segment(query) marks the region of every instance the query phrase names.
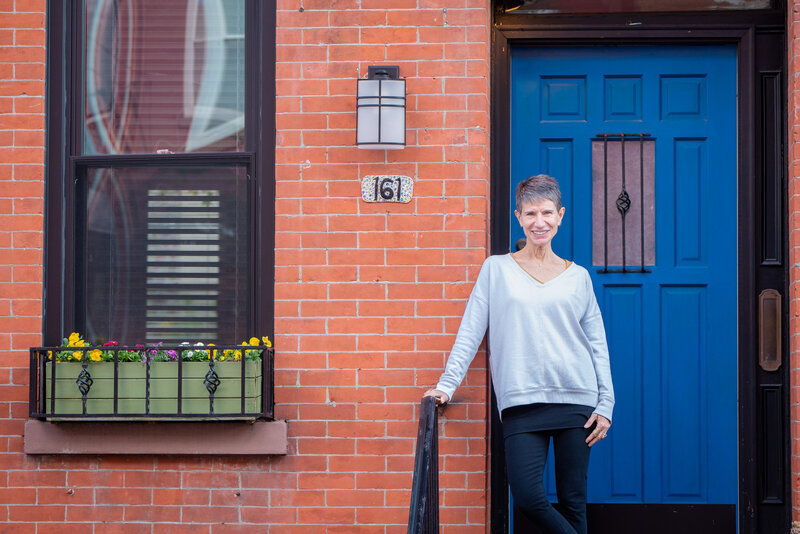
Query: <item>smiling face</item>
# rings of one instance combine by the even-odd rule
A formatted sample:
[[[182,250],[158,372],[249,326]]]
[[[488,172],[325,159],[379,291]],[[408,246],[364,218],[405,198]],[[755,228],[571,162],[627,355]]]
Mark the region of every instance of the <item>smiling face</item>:
[[[515,214],[525,234],[527,240],[527,244],[535,246],[547,246],[556,234],[565,212],[565,208],[557,209],[555,204],[552,200],[544,199],[536,199],[522,205],[521,210],[516,210]]]

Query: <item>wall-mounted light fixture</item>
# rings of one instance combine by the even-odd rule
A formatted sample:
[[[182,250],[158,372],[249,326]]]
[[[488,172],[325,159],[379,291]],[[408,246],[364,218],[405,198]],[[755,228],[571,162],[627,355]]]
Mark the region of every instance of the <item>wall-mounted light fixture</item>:
[[[357,147],[364,149],[402,149],[405,145],[405,79],[399,78],[399,66],[369,66],[367,79],[358,79],[357,88]]]

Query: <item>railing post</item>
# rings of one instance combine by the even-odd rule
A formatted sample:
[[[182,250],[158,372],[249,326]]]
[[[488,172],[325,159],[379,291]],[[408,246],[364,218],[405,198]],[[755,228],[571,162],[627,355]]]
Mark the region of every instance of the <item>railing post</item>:
[[[408,529],[408,534],[438,534],[439,530],[438,447],[438,413],[435,399],[431,397],[423,397],[421,404],[421,411],[417,438]]]

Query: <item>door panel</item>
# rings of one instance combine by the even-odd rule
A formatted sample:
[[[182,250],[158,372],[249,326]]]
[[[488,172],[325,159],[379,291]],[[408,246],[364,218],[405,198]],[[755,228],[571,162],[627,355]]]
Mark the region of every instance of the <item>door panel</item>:
[[[737,381],[736,186],[737,181],[736,92],[736,50],[735,46],[516,47],[511,49],[511,207],[516,183],[529,175],[546,173],[560,180],[566,215],[553,244],[556,253],[589,268],[602,311],[608,337],[617,402],[610,437],[592,450],[589,475],[589,501],[595,503],[733,505],[737,502]],[[600,273],[604,266],[592,265],[592,194],[603,194],[592,189],[592,140],[602,133],[648,133],[655,141],[655,262],[649,261],[645,272]],[[510,245],[523,236],[512,212],[509,216]],[[546,480],[554,495],[550,468]],[[731,513],[732,507],[712,507]]]

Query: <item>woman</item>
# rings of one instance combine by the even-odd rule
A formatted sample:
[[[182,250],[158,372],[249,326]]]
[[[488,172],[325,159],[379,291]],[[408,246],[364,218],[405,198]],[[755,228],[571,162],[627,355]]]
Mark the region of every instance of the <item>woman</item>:
[[[614,398],[604,327],[587,270],[556,255],[550,246],[565,213],[557,181],[547,175],[538,175],[525,180],[517,186],[515,214],[526,237],[525,247],[514,253],[486,258],[468,301],[462,321],[445,369],[436,388],[425,392],[442,405],[449,400],[462,380],[488,328],[491,373],[503,425],[509,485],[516,505],[545,533],[586,534],[586,477],[590,447],[605,438],[611,423]],[[543,485],[542,476],[551,437],[554,445],[558,511],[548,502]]]

